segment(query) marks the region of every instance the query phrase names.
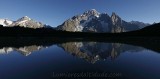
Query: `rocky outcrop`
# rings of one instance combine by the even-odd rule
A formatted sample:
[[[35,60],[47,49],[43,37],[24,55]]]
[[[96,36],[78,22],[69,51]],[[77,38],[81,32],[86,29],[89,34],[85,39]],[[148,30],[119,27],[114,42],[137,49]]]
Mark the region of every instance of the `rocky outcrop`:
[[[112,14],[111,18],[113,26],[112,27],[112,33],[116,33],[125,32],[125,29],[122,24],[123,24],[123,21],[117,14],[113,13]]]

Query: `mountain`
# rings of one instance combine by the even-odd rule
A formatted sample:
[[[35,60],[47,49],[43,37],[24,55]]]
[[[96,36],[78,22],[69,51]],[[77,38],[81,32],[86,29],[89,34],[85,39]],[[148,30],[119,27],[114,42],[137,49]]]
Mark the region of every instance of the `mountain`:
[[[0,25],[2,25],[6,27],[12,27],[17,26],[31,28],[41,28],[46,26],[47,25],[40,23],[42,22],[38,22],[32,19],[27,16],[25,16],[21,18],[16,21],[12,21],[4,19],[0,19]],[[48,28],[48,25],[47,26]]]
[[[7,26],[11,25],[13,22],[13,21],[6,19],[0,19],[0,25]]]
[[[92,9],[90,10],[85,12],[81,15],[78,15],[74,16],[71,18],[67,20],[62,24],[57,27],[58,30],[70,31],[74,32],[78,31],[79,32],[108,32],[112,33],[123,32],[137,30],[142,28],[143,27],[148,25],[146,24],[145,26],[145,22],[144,24],[139,24],[139,22],[127,22],[121,19],[117,14],[113,12],[111,16],[110,16],[106,13],[100,13],[94,9]]]
[[[26,16],[25,16],[21,18],[11,24],[10,26],[18,26],[32,28],[40,28],[44,27],[44,24],[40,23],[42,22],[37,22],[34,20]]]
[[[143,28],[152,24],[146,23],[145,23],[137,21],[132,21],[129,23],[134,24],[142,27],[139,28]]]

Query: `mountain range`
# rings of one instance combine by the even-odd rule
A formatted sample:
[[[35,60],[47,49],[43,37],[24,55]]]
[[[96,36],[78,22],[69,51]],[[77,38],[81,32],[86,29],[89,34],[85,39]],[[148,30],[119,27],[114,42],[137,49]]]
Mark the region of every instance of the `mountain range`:
[[[99,32],[103,33],[105,32],[114,33],[125,32],[129,31],[138,30],[144,28],[144,27],[149,25],[151,24],[135,21],[127,22],[121,19],[117,14],[113,12],[111,16],[110,16],[106,13],[100,13],[94,9],[90,9],[92,10],[87,11],[80,15],[73,16],[73,17],[67,20],[62,24],[57,27],[58,30],[61,30],[75,32]]]
[[[127,22],[122,19],[117,14],[113,12],[111,16],[110,16],[106,13],[100,13],[94,9],[90,9],[92,10],[89,10],[80,15],[73,16],[73,17],[67,20],[63,23],[55,28],[55,29],[64,31],[77,32],[98,32],[102,33],[106,32],[113,33],[126,32],[136,30],[138,30],[150,25],[149,23],[145,23],[137,21],[135,21]],[[0,25],[3,25],[3,27],[12,27],[17,26],[31,28],[36,28],[51,27],[51,26],[44,24],[40,22],[36,21],[32,19],[27,16],[25,16],[15,21],[14,21],[6,19],[0,19]]]
[[[38,22],[32,19],[27,16],[25,16],[21,18],[16,21],[14,21],[6,19],[0,19],[0,24],[4,26],[5,27],[12,27],[17,26],[31,28],[41,28],[46,26],[47,28],[47,25],[43,24],[40,22]]]

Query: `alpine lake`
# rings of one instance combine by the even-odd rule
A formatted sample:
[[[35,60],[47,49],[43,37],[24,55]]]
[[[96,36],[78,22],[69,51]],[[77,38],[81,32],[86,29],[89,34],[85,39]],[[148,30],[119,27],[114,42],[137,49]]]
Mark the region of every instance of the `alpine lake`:
[[[99,79],[103,78],[108,79],[113,79],[111,78],[118,79],[160,79],[160,53],[159,46],[160,44],[156,41],[153,45],[148,42],[144,41],[144,44],[135,44],[139,42],[135,42],[133,41],[130,43],[126,42],[110,41],[92,40],[74,39],[52,38],[16,38],[9,37],[7,38],[1,38],[0,47],[0,79],[61,79],[65,78],[72,79],[70,78],[79,79],[84,78]]]

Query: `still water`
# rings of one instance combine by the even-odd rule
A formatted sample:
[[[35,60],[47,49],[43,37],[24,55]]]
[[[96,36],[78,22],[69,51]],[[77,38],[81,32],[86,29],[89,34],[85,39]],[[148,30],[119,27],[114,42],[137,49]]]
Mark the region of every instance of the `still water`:
[[[149,49],[146,49],[142,47],[125,44],[117,43],[95,42],[68,42],[64,43],[55,44],[47,46],[39,45],[41,46],[35,45],[26,46],[18,47],[2,47],[0,50],[0,79],[48,79],[69,78],[106,78],[138,79],[160,79],[160,53]]]

